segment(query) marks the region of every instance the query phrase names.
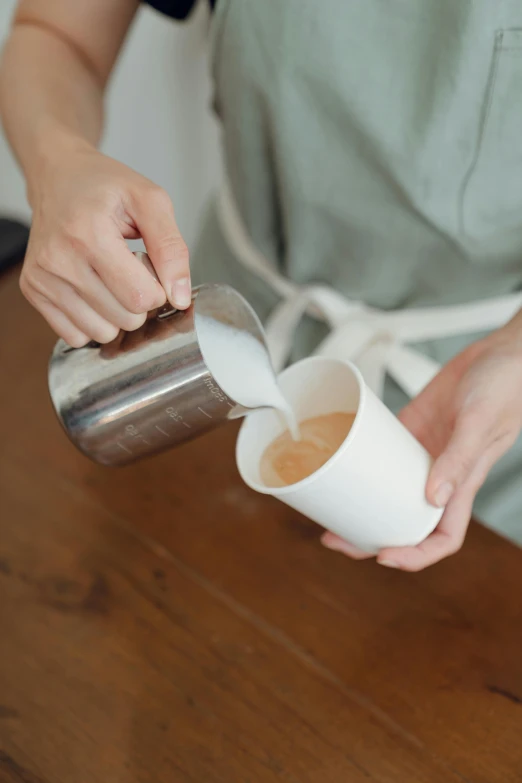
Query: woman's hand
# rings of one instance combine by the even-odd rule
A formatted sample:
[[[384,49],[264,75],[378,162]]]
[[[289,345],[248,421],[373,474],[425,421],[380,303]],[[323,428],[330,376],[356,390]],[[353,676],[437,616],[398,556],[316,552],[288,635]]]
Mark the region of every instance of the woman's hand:
[[[188,308],[191,298],[188,251],[176,223],[171,202],[167,193],[139,174],[98,152],[87,143],[81,142],[64,150],[40,172],[30,193],[34,214],[29,246],[21,278],[21,290],[60,336],[73,347],[79,347],[91,340],[106,344],[116,337],[120,329],[135,330],[143,324],[149,311],[162,305],[168,300],[179,309]],[[142,237],[155,271],[148,270],[130,251],[124,240]]]
[[[427,498],[433,505],[446,508],[439,526],[424,542],[415,547],[383,549],[376,559],[382,565],[412,571],[418,571],[458,551],[463,543],[471,516],[474,499],[492,467],[515,442],[522,428],[522,316],[520,312],[510,324],[471,346],[447,364],[421,394],[402,411],[400,418],[405,425],[435,458],[426,489]],[[358,559],[370,557],[328,531],[322,538],[323,545]]]

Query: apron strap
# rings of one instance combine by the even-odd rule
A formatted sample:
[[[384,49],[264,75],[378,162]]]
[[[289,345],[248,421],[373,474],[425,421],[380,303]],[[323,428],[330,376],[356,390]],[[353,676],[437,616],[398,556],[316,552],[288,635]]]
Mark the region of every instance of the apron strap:
[[[284,368],[290,357],[298,327],[302,319],[307,312],[312,312],[317,317],[328,325],[332,334],[336,333],[345,321],[359,312],[363,312],[363,304],[356,302],[351,302],[332,289],[321,286],[308,286],[302,288],[299,292],[283,300],[274,310],[267,320],[265,327],[267,342],[274,368],[277,372]],[[351,345],[356,337],[352,333],[351,340]]]
[[[266,326],[267,344],[275,370],[280,371],[289,360],[299,324],[306,313],[326,322],[331,332],[317,349],[316,354],[351,360],[358,366],[367,384],[382,398],[386,372],[390,375],[410,397],[416,396],[432,379],[440,369],[440,364],[405,344],[494,330],[507,323],[522,307],[522,292],[462,305],[408,309],[388,312],[369,307],[362,302],[350,300],[329,287],[320,285],[300,286],[283,277],[269,261],[253,244],[244,226],[229,184],[226,180],[218,197],[217,210],[224,236],[239,262],[271,287],[283,299],[269,317]]]
[[[336,299],[340,294],[322,288],[308,287],[299,294],[288,299],[277,306],[267,321],[266,328],[267,344],[276,373],[284,367],[290,356],[296,331],[300,321],[310,304],[323,315],[323,319],[330,327],[330,333],[314,352],[319,355],[350,360],[359,368],[367,384],[379,397],[383,396],[386,372],[390,374],[408,396],[414,397],[430,382],[440,369],[440,364],[413,349],[399,343],[393,333],[383,327],[383,319],[379,318],[379,324],[364,316],[370,312],[360,303],[341,298],[344,309],[343,317],[340,321],[338,303],[329,296],[332,292]]]

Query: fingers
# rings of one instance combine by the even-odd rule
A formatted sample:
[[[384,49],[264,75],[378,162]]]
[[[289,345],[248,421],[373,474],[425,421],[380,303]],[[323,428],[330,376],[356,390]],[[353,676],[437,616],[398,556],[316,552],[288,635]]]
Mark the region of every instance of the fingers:
[[[323,546],[331,550],[342,553],[355,560],[361,560],[368,559],[375,556],[359,549],[340,537],[328,531],[321,536],[321,542]]]
[[[478,459],[472,471],[462,486],[456,490],[447,506],[437,529],[424,541],[415,547],[400,547],[383,549],[378,553],[377,561],[380,565],[412,572],[419,571],[459,551],[463,544],[472,514],[473,505],[476,494],[484,482],[491,468],[512,444],[514,438],[496,439]],[[333,533],[325,532],[320,541],[325,547],[345,554],[353,559],[360,560],[371,558],[371,554],[363,552]]]
[[[138,315],[125,308],[105,285],[99,276],[89,265],[84,270],[81,291],[81,296],[90,307],[97,312],[107,321],[122,330],[130,332],[139,329],[147,319],[147,310]]]
[[[21,277],[20,286],[25,296],[42,314],[58,334],[72,346],[83,345],[90,340],[105,344],[113,340],[120,330],[135,331],[146,321],[148,311],[164,305],[166,297],[162,286],[146,266],[131,253],[122,238],[110,237],[107,230],[102,241],[88,246],[76,237],[75,242],[64,243],[46,252],[30,250]],[[59,310],[63,317],[56,315]]]
[[[472,512],[472,506],[476,491],[470,487],[466,486],[457,491],[445,510],[442,520],[436,530],[423,542],[416,547],[382,549],[376,561],[381,565],[413,572],[419,571],[459,551],[463,543]]]
[[[47,301],[42,301],[38,309],[54,331],[69,345],[75,348],[79,348],[84,346],[89,342],[90,338],[76,327],[59,308]]]
[[[493,444],[479,459],[467,481],[454,494],[447,506],[438,527],[427,539],[415,547],[389,548],[380,551],[377,560],[380,565],[414,572],[419,571],[459,551],[463,544],[472,514],[473,505],[476,494],[484,482],[492,466],[502,453],[499,444]]]
[[[472,513],[472,507],[477,487],[470,481],[466,486],[456,493],[447,507],[437,529],[424,541],[416,547],[389,548],[381,550],[378,555],[377,561],[380,565],[412,572],[419,571],[459,551],[463,543]],[[363,552],[341,538],[328,532],[321,537],[321,543],[327,548],[342,553],[355,560],[364,560],[372,557],[370,553]]]
[[[89,264],[112,294],[126,311],[135,315],[142,315],[165,304],[166,296],[161,284],[157,282],[144,265],[134,255],[129,249],[123,239],[114,239],[105,246],[97,248],[91,252],[88,258]]]
[[[457,489],[464,485],[472,474],[477,464],[491,444],[492,440],[492,428],[489,415],[482,415],[481,408],[475,408],[461,413],[456,422],[452,436],[446,448],[433,465],[429,478],[426,491],[429,502],[438,507],[445,507],[448,503]]]
[[[41,312],[48,309],[48,305],[60,310],[67,320],[82,334],[99,343],[106,344],[115,339],[119,332],[119,328],[105,319],[85,302],[71,286],[58,278],[54,278],[51,288],[40,283],[39,290],[35,290],[32,295],[32,300]],[[60,330],[59,335],[66,339]]]
[[[21,291],[26,298],[42,315],[59,337],[60,336],[71,347],[78,348],[82,347],[88,343],[91,337],[76,326],[65,314],[62,310],[51,302],[42,294],[40,294],[36,291],[27,275],[24,268],[19,283]]]
[[[160,188],[151,187],[146,190],[141,190],[134,204],[134,212],[140,233],[144,241],[149,255],[170,303],[178,309],[187,309],[191,302],[191,287],[188,249],[177,226],[171,201],[167,193]]]
[[[20,285],[28,299],[41,311],[61,336],[76,344],[87,338],[105,343],[121,329],[132,332],[144,323],[147,313],[163,306],[168,298],[178,307],[189,307],[191,298],[187,248],[178,230],[170,200],[165,192],[123,165],[97,153],[90,155],[73,155],[71,164],[53,172],[53,178],[42,189],[46,200],[36,205],[29,245]],[[130,251],[124,238],[141,236],[148,247],[155,274]]]
[[[73,308],[72,314],[68,315],[74,322],[78,324],[75,307],[79,307],[81,312],[88,313],[83,304],[77,304],[77,295],[96,313],[106,322],[113,326],[117,330],[134,331],[144,324],[148,313],[135,314],[125,309],[112,293],[104,284],[98,274],[88,265],[84,264],[78,271],[77,284],[73,285],[42,270],[34,284],[35,289],[66,312]],[[91,339],[100,342],[107,342],[96,338],[92,332]]]

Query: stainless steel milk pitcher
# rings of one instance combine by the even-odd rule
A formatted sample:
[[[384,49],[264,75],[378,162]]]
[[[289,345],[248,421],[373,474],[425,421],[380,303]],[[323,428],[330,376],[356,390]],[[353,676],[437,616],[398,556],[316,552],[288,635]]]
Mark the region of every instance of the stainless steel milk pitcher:
[[[264,332],[255,312],[240,294],[227,285],[210,284],[194,289],[191,308],[180,312],[167,305],[151,316],[142,327],[134,332],[121,332],[117,339],[108,345],[91,344],[75,350],[61,340],[56,345],[49,364],[49,390],[57,415],[70,439],[86,456],[103,465],[122,465],[175,446],[248,411],[226,395],[210,372],[200,349],[196,325],[196,314],[204,315],[248,333],[264,344]]]

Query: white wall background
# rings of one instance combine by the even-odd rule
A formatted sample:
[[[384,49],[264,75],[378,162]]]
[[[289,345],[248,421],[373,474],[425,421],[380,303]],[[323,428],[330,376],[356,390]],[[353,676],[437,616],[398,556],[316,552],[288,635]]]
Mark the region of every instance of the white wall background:
[[[198,216],[203,203],[220,177],[220,165],[217,129],[210,111],[210,86],[207,71],[206,44],[208,32],[208,17],[204,2],[189,23],[175,24],[146,7],[141,10],[133,28],[111,84],[107,105],[108,114],[103,150],[138,170],[165,188],[171,195],[182,232],[190,245],[196,235]],[[29,217],[23,181],[0,130],[0,215]],[[0,0],[0,41],[6,37],[16,0]]]

